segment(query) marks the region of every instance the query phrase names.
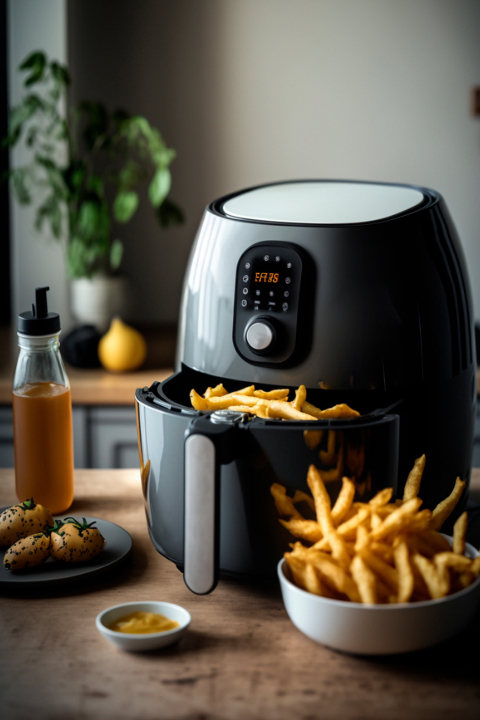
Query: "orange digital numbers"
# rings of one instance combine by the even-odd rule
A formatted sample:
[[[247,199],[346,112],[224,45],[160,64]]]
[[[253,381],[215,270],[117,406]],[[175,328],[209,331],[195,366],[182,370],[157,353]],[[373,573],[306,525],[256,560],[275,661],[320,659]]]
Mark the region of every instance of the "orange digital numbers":
[[[255,282],[261,282],[274,283],[278,282],[279,274],[280,273],[267,273],[265,272],[261,273],[256,271],[255,276]]]

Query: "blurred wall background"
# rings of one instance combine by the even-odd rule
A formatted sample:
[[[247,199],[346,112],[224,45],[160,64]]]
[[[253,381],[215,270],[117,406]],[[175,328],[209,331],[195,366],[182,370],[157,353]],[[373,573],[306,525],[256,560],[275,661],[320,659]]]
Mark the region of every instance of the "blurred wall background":
[[[477,319],[480,315],[480,119],[472,116],[470,108],[471,87],[480,84],[480,5],[477,0],[405,0],[387,3],[380,0],[186,0],[53,0],[65,13],[66,54],[73,78],[72,100],[93,99],[143,115],[160,128],[168,144],[179,154],[172,166],[173,181],[171,198],[185,208],[187,225],[166,232],[159,229],[145,200],[133,222],[120,229],[126,245],[124,267],[131,278],[134,291],[128,319],[133,322],[163,323],[176,321],[184,269],[204,206],[218,196],[257,183],[299,178],[338,178],[404,182],[430,186],[443,193],[460,234],[469,267]],[[24,22],[32,24],[31,50],[45,46],[45,37],[34,23],[33,7],[52,6],[52,0],[11,0],[9,6],[30,6]]]

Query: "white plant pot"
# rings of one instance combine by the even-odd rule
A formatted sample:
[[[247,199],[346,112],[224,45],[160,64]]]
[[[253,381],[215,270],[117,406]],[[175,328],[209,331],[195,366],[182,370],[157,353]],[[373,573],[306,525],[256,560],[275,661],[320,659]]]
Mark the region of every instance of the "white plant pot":
[[[91,279],[85,278],[76,278],[71,280],[71,311],[79,325],[94,325],[99,332],[104,333],[108,328],[112,319],[116,315],[122,315],[126,308],[126,297],[128,288],[126,279],[122,277],[112,277],[97,275]]]

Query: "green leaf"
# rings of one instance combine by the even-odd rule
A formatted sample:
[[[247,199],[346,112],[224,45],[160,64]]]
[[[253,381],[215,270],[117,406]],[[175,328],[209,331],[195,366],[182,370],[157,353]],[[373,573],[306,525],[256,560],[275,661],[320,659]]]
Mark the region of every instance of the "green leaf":
[[[157,170],[148,188],[148,192],[151,204],[154,208],[159,207],[170,191],[171,185],[171,177],[169,169],[165,167]]]
[[[104,194],[104,184],[102,179],[100,175],[92,174],[87,179],[86,184],[86,188],[97,195],[99,198],[103,198]]]
[[[142,178],[143,174],[142,170],[139,164],[133,160],[129,160],[119,173],[119,185],[122,190],[127,190],[139,183]]]
[[[5,143],[9,145],[14,145],[21,133],[24,123],[28,121],[36,112],[45,110],[45,106],[42,99],[38,96],[34,94],[30,94],[24,98],[22,102],[18,105],[13,107],[10,112],[9,123],[9,133]]]
[[[85,246],[82,240],[74,236],[71,239],[68,245],[67,252],[67,269],[70,277],[88,277],[89,271],[88,265],[85,259]]]
[[[112,270],[114,271],[118,269],[121,263],[123,256],[123,250],[124,252],[123,243],[119,239],[115,239],[112,243],[110,251],[110,265]]]
[[[71,82],[70,76],[67,67],[62,65],[55,61],[50,62],[50,69],[53,77],[59,84],[64,85],[69,85]]]
[[[79,211],[78,228],[82,237],[87,239],[92,238],[97,231],[99,224],[101,210],[98,202],[89,200],[82,203]]]
[[[34,161],[46,170],[48,184],[56,195],[61,200],[66,200],[68,196],[68,189],[65,183],[62,170],[58,167],[52,159],[46,156],[37,154]]]
[[[180,207],[166,198],[164,201],[155,211],[156,218],[162,228],[167,228],[182,224],[185,222],[184,214]]]
[[[21,168],[16,168],[11,171],[10,178],[13,191],[17,199],[20,204],[27,205],[31,203],[32,199],[29,187],[26,184],[30,174],[29,168],[23,167]]]
[[[26,59],[24,59],[19,67],[19,70],[25,70],[34,68],[40,65],[45,66],[47,61],[46,56],[43,52],[39,51],[35,51],[29,55]]]
[[[138,195],[135,191],[129,190],[131,191],[120,191],[115,198],[113,205],[114,216],[117,221],[121,223],[125,223],[129,221],[137,210],[139,199]]]
[[[46,65],[46,56],[41,52],[35,52],[26,59],[20,66],[20,70],[30,70],[31,73],[24,82],[24,86],[28,87],[43,79],[44,72]]]
[[[56,239],[60,239],[61,235],[62,227],[62,217],[60,208],[58,204],[57,204],[51,215],[50,220],[51,229],[53,234]]]
[[[42,228],[45,219],[50,219],[55,210],[58,206],[58,201],[54,194],[48,196],[46,200],[37,208],[35,223],[35,227],[39,232]]]

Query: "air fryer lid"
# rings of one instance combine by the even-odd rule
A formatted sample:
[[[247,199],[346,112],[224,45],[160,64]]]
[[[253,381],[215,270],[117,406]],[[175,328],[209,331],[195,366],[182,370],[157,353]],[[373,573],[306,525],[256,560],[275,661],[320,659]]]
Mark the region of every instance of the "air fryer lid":
[[[355,224],[382,220],[415,208],[424,202],[425,196],[420,190],[410,187],[371,183],[309,181],[309,182],[288,182],[255,188],[233,196],[223,204],[223,211],[227,216],[246,220],[281,223],[334,225]]]

